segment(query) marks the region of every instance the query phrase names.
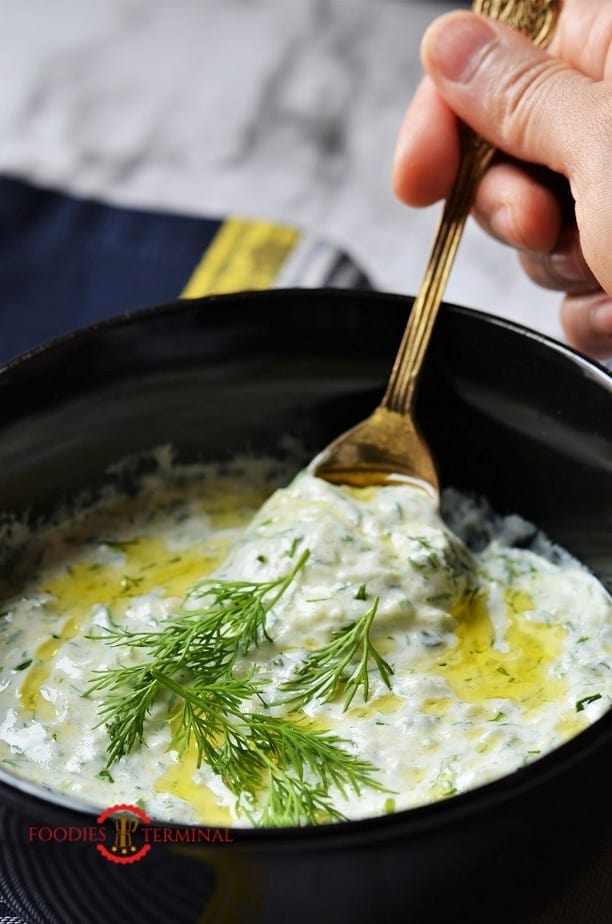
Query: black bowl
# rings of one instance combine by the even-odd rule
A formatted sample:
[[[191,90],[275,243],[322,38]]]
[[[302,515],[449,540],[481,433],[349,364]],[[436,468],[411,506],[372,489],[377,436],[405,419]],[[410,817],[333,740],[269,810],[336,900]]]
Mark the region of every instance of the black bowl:
[[[176,844],[156,842],[142,859],[128,866],[107,862],[82,833],[96,818],[69,801],[0,772],[0,800],[2,815],[0,881],[11,907],[27,924],[119,920],[156,922],[235,921],[257,922],[386,921],[438,922],[464,920],[529,921],[562,895],[610,848],[612,726],[610,713],[555,752],[497,782],[437,804],[376,819],[303,829],[233,831],[233,843]],[[242,449],[269,452],[284,433],[294,434],[313,452],[371,411],[379,399],[410,307],[407,299],[370,293],[296,290],[218,297],[139,312],[69,336],[7,365],[0,373],[0,510],[45,517],[62,498],[105,483],[108,465],[123,456],[171,441],[183,459],[220,459]],[[461,308],[445,306],[437,325],[419,396],[421,424],[440,464],[441,483],[486,494],[497,509],[530,518],[611,586],[612,468],[612,379],[606,371],[563,346],[513,324]],[[82,832],[69,844],[70,830]]]

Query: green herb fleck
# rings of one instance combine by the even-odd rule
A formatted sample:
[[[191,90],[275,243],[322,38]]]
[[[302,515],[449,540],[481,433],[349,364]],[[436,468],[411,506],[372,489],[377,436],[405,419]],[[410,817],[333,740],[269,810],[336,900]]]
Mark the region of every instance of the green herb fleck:
[[[142,583],[144,579],[142,576],[138,577],[134,577],[129,575],[124,575],[121,580],[120,585],[122,590],[127,591],[131,590],[137,587]]]
[[[302,541],[304,537],[295,537],[292,542],[290,547],[286,554],[287,554],[289,558],[293,558],[298,547]]]
[[[108,769],[103,769],[96,775],[101,779],[111,783],[115,783],[114,779]]]
[[[437,568],[441,565],[439,555],[430,542],[421,537],[415,537],[415,540],[423,549],[428,551],[427,560],[432,568]]]
[[[138,539],[123,540],[105,539],[98,539],[99,544],[106,546],[112,550],[117,551],[124,552],[131,546],[138,543]]]
[[[16,671],[23,671],[30,667],[33,662],[33,659],[29,659],[22,662],[13,669]]]
[[[575,706],[576,712],[580,712],[584,711],[585,707],[590,704],[601,699],[602,697],[601,693],[598,693],[585,697],[578,701]]]

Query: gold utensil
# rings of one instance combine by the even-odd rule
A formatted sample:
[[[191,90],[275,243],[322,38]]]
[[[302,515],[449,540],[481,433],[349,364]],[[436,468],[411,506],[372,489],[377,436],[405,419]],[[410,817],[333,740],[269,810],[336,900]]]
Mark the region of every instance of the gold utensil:
[[[311,471],[327,481],[359,487],[400,482],[415,483],[436,497],[439,491],[436,467],[430,451],[419,430],[414,417],[415,395],[429,340],[467,217],[471,209],[477,186],[493,156],[494,148],[464,124],[460,128],[461,157],[459,170],[443,210],[421,286],[412,308],[382,402],[367,419],[340,436],[311,462]],[[549,42],[558,18],[561,0],[473,0],[474,11],[502,21],[527,34],[536,45],[543,47]]]

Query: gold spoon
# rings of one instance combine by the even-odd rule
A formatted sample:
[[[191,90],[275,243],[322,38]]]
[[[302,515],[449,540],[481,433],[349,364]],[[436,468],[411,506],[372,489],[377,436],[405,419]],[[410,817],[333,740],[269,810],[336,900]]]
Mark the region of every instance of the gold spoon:
[[[312,461],[310,471],[329,482],[359,487],[402,482],[414,483],[436,497],[439,492],[438,476],[432,455],[417,426],[414,415],[415,394],[434,323],[477,186],[494,153],[494,148],[463,123],[460,127],[461,156],[459,171],[444,207],[421,286],[412,308],[382,402],[369,417],[336,439]],[[502,21],[525,33],[539,46],[545,47],[551,38],[560,10],[560,0],[473,0],[473,11]]]

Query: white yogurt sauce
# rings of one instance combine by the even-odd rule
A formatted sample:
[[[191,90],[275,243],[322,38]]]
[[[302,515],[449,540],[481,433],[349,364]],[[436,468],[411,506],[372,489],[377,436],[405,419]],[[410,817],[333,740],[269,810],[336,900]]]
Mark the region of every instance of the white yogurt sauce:
[[[257,648],[252,659],[271,692],[278,691],[308,654],[329,642],[332,632],[355,622],[379,599],[370,639],[393,670],[390,691],[373,669],[367,703],[359,691],[346,711],[343,698],[310,702],[304,710],[321,728],[330,729],[377,769],[376,777],[389,793],[364,788],[359,797],[335,793],[337,808],[349,818],[372,816],[445,798],[504,775],[550,751],[601,716],[612,700],[612,601],[597,579],[564,552],[548,556],[511,546],[511,539],[529,527],[517,517],[481,523],[488,537],[484,549],[475,555],[442,522],[436,504],[421,491],[405,486],[357,490],[335,487],[302,471],[289,486],[274,493],[249,522],[279,476],[270,462],[203,468],[197,477],[149,478],[137,498],[105,501],[56,528],[37,533],[21,557],[20,590],[2,602],[3,667],[0,676],[0,760],[11,772],[98,807],[119,803],[138,804],[156,819],[245,826],[249,820],[235,814],[236,798],[205,764],[197,770],[193,754],[178,760],[164,716],[153,710],[146,742],[105,771],[108,735],[97,714],[101,695],[82,697],[96,671],[137,662],[139,651],[112,647],[94,637],[113,621],[135,631],[160,629],[196,581],[211,572],[220,578],[265,581],[286,575],[294,557],[308,548],[310,557],[268,616],[267,630],[273,641]],[[476,503],[453,492],[447,503],[455,526],[478,523],[482,512]],[[541,537],[534,546],[547,550]]]

